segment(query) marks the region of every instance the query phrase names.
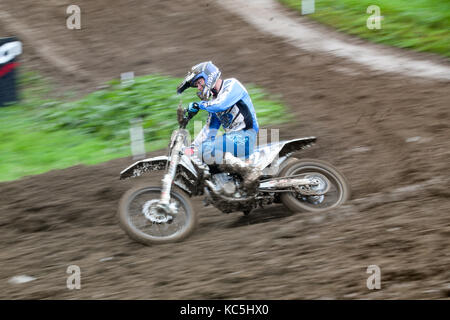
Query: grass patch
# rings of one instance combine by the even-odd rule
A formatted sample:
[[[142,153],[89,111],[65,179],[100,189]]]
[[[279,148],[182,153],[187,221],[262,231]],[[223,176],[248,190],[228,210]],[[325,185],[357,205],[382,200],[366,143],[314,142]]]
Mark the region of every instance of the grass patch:
[[[423,52],[433,52],[450,58],[450,0],[376,0],[315,0],[315,13],[307,16],[320,22],[333,27],[341,31],[375,42]],[[371,14],[365,12],[370,5],[376,5],[380,7],[381,23],[381,29],[368,29],[366,23]],[[293,9],[301,11],[301,0],[279,0],[280,2]]]
[[[94,92],[79,100],[71,101],[61,98],[50,98],[51,89],[44,79],[35,73],[27,72],[20,76],[19,83],[21,90],[21,102],[7,107],[0,108],[0,181],[9,181],[28,175],[38,174],[54,169],[60,169],[79,164],[94,164],[104,162],[112,159],[131,155],[129,131],[131,120],[140,117],[143,121],[146,151],[153,151],[167,147],[171,133],[177,127],[176,110],[181,97],[174,92],[181,79],[155,75],[136,77],[134,84],[123,87],[118,80],[111,81],[108,88]],[[279,99],[269,100],[267,94],[262,89],[247,85],[255,107],[260,125],[287,122],[285,108]],[[182,95],[184,107],[190,102],[198,100],[193,89],[192,92]],[[201,111],[194,120],[206,120],[207,112]],[[193,136],[193,122],[187,127]]]

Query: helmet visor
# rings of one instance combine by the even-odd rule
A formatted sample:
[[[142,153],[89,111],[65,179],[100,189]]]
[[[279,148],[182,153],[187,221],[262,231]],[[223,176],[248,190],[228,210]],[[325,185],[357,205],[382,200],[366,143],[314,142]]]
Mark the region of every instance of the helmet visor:
[[[184,79],[179,85],[177,88],[177,93],[180,94],[188,88],[191,87],[191,82],[195,75],[194,73],[190,72],[189,72]]]

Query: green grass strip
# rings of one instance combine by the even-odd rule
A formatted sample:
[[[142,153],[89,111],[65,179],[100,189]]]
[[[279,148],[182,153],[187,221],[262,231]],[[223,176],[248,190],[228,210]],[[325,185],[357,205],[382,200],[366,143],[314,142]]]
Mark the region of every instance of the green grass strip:
[[[320,22],[333,27],[341,31],[375,42],[422,52],[433,52],[450,58],[450,0],[444,0],[329,0],[315,0],[315,13],[307,16]],[[372,15],[367,13],[367,8],[372,5],[376,5],[380,8],[381,22],[381,29],[367,29],[367,20]],[[278,0],[283,4],[301,12],[301,0]]]

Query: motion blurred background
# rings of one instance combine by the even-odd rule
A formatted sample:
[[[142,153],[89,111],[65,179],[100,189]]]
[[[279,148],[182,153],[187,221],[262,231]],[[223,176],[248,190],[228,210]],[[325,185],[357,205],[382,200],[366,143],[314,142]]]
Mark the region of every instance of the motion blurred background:
[[[0,37],[17,37],[24,46],[16,72],[19,101],[0,107],[0,298],[5,299],[442,299],[450,297],[449,135],[450,3],[444,0],[387,1],[315,0],[314,13],[302,15],[302,0],[261,1],[226,0],[174,1],[135,0],[119,1],[56,0],[46,1],[4,0],[0,4]],[[286,212],[283,206],[256,210],[247,217],[235,212],[226,216],[215,209],[202,207],[201,199],[192,199],[200,215],[200,225],[195,234],[182,243],[145,247],[130,240],[119,227],[115,216],[119,197],[138,180],[159,185],[161,177],[153,175],[130,181],[118,181],[120,171],[132,163],[129,132],[130,120],[142,118],[147,156],[162,155],[176,124],[175,110],[181,98],[175,94],[176,86],[192,65],[209,59],[221,68],[223,78],[236,77],[248,87],[263,129],[279,129],[281,140],[312,135],[319,138],[317,146],[299,153],[297,157],[325,159],[344,171],[352,186],[353,199],[341,208],[319,214]],[[447,71],[447,77],[424,77],[419,74],[377,70],[325,50],[304,50],[284,38],[267,32],[267,28],[279,26],[282,15],[321,34],[321,40],[340,41],[412,61],[425,61]],[[68,265],[78,265],[81,270],[81,290],[69,290],[66,286]],[[381,270],[381,290],[369,290],[366,285],[368,265],[378,265]],[[367,8],[373,4],[380,8],[381,29],[369,29]],[[67,28],[69,5],[80,6],[80,29]],[[136,77],[133,84],[121,85],[120,74],[133,71]],[[245,18],[257,15],[266,19],[265,29]],[[194,90],[182,95],[184,106],[196,99]],[[19,275],[28,275],[32,281],[20,283],[10,280]],[[272,11],[252,11],[255,6],[264,9],[269,3]]]

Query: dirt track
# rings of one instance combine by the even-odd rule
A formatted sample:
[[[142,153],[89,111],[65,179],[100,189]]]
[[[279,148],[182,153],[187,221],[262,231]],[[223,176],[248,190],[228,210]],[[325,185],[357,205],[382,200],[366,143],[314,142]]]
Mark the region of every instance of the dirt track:
[[[309,299],[326,298],[351,299],[448,298],[450,294],[449,150],[450,86],[448,82],[423,80],[372,72],[330,56],[304,52],[277,39],[260,33],[236,17],[218,8],[211,1],[77,1],[82,9],[82,31],[73,31],[65,29],[65,10],[70,0],[36,5],[23,0],[4,0],[2,4],[10,15],[27,26],[34,39],[45,38],[57,54],[68,59],[89,77],[65,74],[43,61],[26,41],[23,61],[59,82],[61,87],[89,91],[123,72],[133,71],[138,75],[156,72],[182,77],[192,64],[210,59],[221,67],[225,77],[236,77],[244,83],[253,82],[282,97],[296,119],[296,123],[280,128],[281,139],[312,135],[320,137],[316,147],[297,156],[324,158],[344,171],[352,185],[354,200],[340,209],[318,215],[305,213],[289,214],[281,205],[271,210],[256,210],[247,218],[238,213],[225,215],[214,209],[202,207],[200,199],[193,200],[200,214],[200,225],[195,234],[183,243],[149,247],[144,247],[129,240],[118,226],[115,215],[119,198],[134,182],[118,182],[118,172],[131,163],[132,159],[120,159],[96,166],[79,166],[0,184],[1,298],[23,299],[69,298],[102,299],[110,298],[129,299]],[[81,267],[83,289],[71,291],[66,288],[66,267],[73,263]],[[381,290],[369,291],[366,286],[366,267],[374,264],[381,267]],[[38,279],[18,286],[8,283],[9,278],[24,273]],[[148,182],[159,183],[158,177],[145,177]],[[8,28],[0,22],[1,35]],[[346,68],[357,72],[343,73]]]

